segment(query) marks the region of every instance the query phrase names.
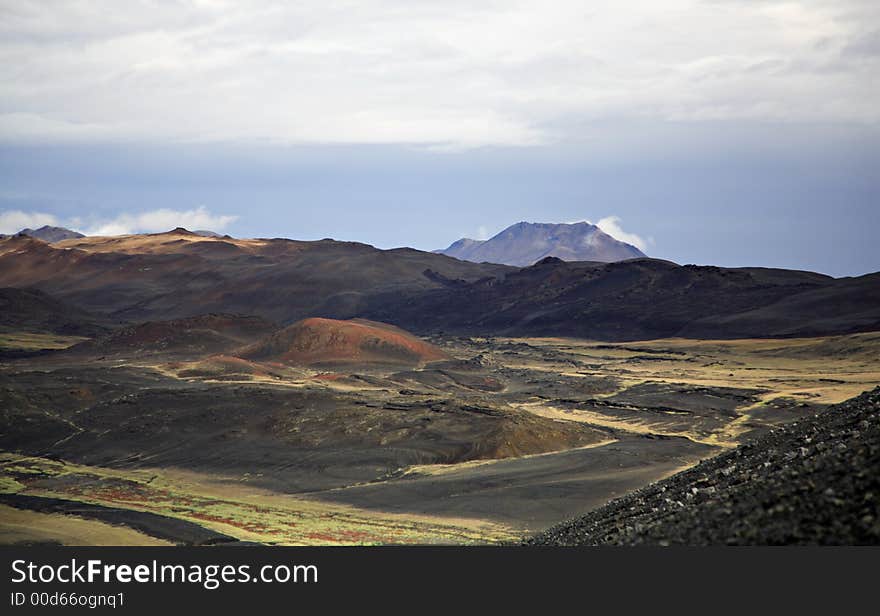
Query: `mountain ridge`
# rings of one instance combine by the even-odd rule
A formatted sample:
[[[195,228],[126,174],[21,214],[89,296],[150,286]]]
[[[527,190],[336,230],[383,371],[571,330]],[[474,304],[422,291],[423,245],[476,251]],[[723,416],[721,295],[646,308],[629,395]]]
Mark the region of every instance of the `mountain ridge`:
[[[311,316],[345,319],[359,316],[376,296],[386,293],[408,296],[442,285],[441,279],[471,281],[512,270],[503,265],[480,265],[407,248],[384,251],[365,244],[329,240],[301,241],[282,239],[241,239],[205,237],[183,230],[158,234],[76,238],[51,245],[29,237],[15,236],[0,241],[0,286],[37,288],[56,298],[92,312],[113,315],[114,320],[134,322],[184,318],[203,313],[252,314],[284,325]],[[443,277],[434,281],[423,273],[430,270]]]
[[[880,330],[880,273],[840,280],[822,274],[767,268],[731,268],[685,265],[645,257],[613,262],[571,262],[548,256],[525,269],[487,263],[480,264],[408,248],[382,250],[354,242],[208,238],[179,230],[162,234],[73,239],[54,244],[19,235],[0,241],[0,286],[38,289],[61,301],[122,323],[178,319],[206,313],[255,315],[284,326],[309,317],[344,319],[361,318],[395,325],[416,334],[437,333],[484,336],[567,336],[612,341],[676,337],[712,339],[818,336]]]
[[[645,258],[609,263],[568,262],[548,257],[535,265],[498,277],[445,286],[405,300],[387,296],[363,317],[393,323],[412,332],[442,332],[460,335],[540,336],[565,336],[610,341],[641,340],[674,337],[698,339],[762,338],[828,335],[880,330],[880,273],[837,279],[817,273],[765,268],[724,268],[712,266],[680,265],[667,261]]]

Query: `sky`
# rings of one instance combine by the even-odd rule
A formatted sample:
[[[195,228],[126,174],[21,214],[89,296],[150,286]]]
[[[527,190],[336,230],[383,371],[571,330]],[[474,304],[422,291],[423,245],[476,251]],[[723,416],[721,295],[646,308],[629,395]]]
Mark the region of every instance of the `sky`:
[[[880,72],[880,5],[874,0],[678,0],[660,1],[376,0],[299,2],[0,0],[0,234],[53,223],[93,234],[163,231],[180,225],[246,237],[335,238],[389,247],[442,248],[461,237],[486,238],[516,222],[600,222],[603,229],[654,256],[683,263],[804,268],[843,277],[880,270]]]

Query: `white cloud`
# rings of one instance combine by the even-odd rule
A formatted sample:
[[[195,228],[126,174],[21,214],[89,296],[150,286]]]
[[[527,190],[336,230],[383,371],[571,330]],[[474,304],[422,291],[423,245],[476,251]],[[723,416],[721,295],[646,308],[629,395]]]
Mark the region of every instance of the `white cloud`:
[[[601,219],[596,224],[602,231],[620,241],[628,243],[636,247],[645,252],[649,245],[653,243],[650,238],[644,239],[637,234],[625,231],[620,227],[621,219],[616,216],[609,216]]]
[[[73,217],[62,221],[52,214],[11,210],[0,212],[0,233],[9,234],[16,233],[24,228],[37,228],[45,225],[62,226],[90,235],[102,236],[162,232],[181,227],[191,230],[209,230],[219,232],[238,219],[238,216],[213,214],[204,205],[190,210],[174,210],[165,208],[138,213],[122,213],[112,219]]]
[[[348,2],[255,0],[245,3],[215,1],[149,2],[40,2],[6,0],[0,30],[0,141],[112,140],[251,141],[289,143],[408,143],[451,150],[489,145],[528,145],[589,138],[596,125],[606,120],[677,121],[729,120],[876,124],[880,119],[877,72],[880,68],[880,54],[851,52],[873,48],[880,7],[876,0],[794,0],[783,2],[676,0],[554,1],[450,0],[441,3],[383,0]]]
[[[20,231],[25,228],[30,228],[35,229],[47,225],[56,225],[56,218],[51,214],[36,212],[26,212],[18,210],[0,211],[0,233],[7,234],[12,234]]]
[[[100,236],[163,232],[179,227],[183,227],[192,230],[209,230],[218,232],[223,230],[231,223],[237,220],[238,216],[230,215],[214,215],[203,205],[195,209],[182,211],[164,208],[135,214],[123,213],[112,219],[95,221],[86,226],[77,228],[87,235]]]

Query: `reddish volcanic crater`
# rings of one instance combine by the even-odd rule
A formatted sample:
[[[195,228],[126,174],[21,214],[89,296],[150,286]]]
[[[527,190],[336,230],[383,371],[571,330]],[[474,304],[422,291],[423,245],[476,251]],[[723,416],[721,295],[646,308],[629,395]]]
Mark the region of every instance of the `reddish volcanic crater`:
[[[278,361],[290,364],[310,365],[323,364],[365,364],[416,365],[448,359],[448,355],[438,348],[401,329],[387,324],[360,319],[338,320],[323,318],[308,318],[276,332],[263,340],[240,350],[237,355],[242,358],[260,361]]]

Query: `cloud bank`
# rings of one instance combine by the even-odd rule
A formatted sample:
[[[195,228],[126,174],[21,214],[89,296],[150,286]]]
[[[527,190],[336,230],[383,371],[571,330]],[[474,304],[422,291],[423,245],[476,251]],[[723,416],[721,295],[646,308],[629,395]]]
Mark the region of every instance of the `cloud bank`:
[[[92,218],[84,222],[81,217],[75,217],[68,220],[60,220],[52,214],[14,210],[0,212],[0,233],[11,234],[28,227],[37,228],[44,225],[63,226],[90,236],[104,236],[162,232],[181,227],[191,230],[209,230],[219,232],[238,219],[238,216],[212,214],[204,205],[190,210],[174,210],[165,208],[138,213],[122,213],[111,219]]]
[[[147,212],[130,214],[125,212],[110,220],[89,224],[82,232],[88,235],[122,235],[134,233],[151,233],[167,231],[177,227],[183,227],[190,230],[201,230],[222,231],[239,217],[232,215],[214,215],[203,205],[195,209],[182,211],[167,209],[159,209]]]
[[[38,228],[47,225],[57,225],[56,218],[50,214],[34,212],[26,212],[19,210],[9,210],[0,212],[0,234],[14,234],[26,228]]]
[[[707,122],[728,121],[874,125],[880,122],[878,94],[880,4],[873,0],[806,0],[747,2],[728,0],[607,1],[457,0],[435,3],[400,0],[366,0],[362,2],[185,0],[171,3],[95,0],[91,2],[6,0],[0,24],[0,142],[154,141],[247,142],[292,144],[363,143],[419,144],[440,149],[531,145],[595,139],[597,127],[609,122]]]

